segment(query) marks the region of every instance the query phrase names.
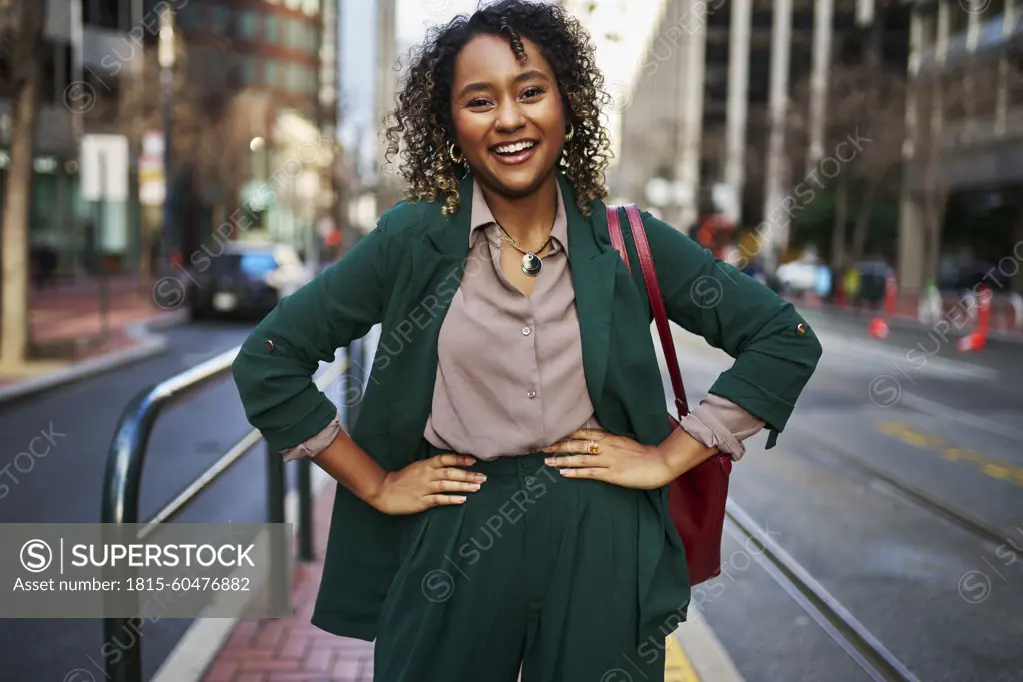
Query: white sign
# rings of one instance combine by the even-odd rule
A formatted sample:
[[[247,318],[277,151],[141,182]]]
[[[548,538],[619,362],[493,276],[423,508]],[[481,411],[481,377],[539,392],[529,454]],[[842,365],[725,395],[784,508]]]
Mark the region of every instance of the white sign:
[[[81,190],[83,200],[90,201],[108,200],[113,201],[128,201],[128,172],[129,164],[128,141],[126,137],[121,135],[95,134],[88,134],[82,137],[81,148]]]
[[[143,151],[139,158],[139,197],[141,204],[149,206],[159,206],[164,203],[166,192],[163,164],[164,142],[163,134],[159,132],[147,132],[143,139]]]

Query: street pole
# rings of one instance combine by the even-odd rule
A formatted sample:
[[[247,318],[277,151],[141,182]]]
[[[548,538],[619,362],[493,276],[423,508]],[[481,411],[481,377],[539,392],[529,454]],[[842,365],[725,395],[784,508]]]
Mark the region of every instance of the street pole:
[[[175,43],[173,10],[167,7],[162,14],[162,24],[159,35],[158,59],[160,67],[162,116],[163,120],[164,138],[163,163],[165,188],[163,210],[162,253],[167,273],[171,271],[171,260],[177,247],[174,222],[173,197],[172,148],[173,116],[172,112],[173,94],[173,82],[175,59]]]
[[[109,304],[109,299],[107,269],[107,263],[100,249],[99,270],[99,303],[101,328],[100,333],[100,344],[105,343],[109,334],[108,316]],[[105,221],[106,183],[106,171],[105,154],[101,153],[98,156],[98,164],[99,198],[97,202],[98,216],[96,223],[101,231]]]

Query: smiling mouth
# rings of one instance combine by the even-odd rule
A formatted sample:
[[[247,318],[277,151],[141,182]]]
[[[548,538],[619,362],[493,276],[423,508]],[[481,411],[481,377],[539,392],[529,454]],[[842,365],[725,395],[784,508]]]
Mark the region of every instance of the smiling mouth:
[[[514,157],[534,148],[539,144],[536,140],[525,140],[517,142],[491,147],[491,151],[499,156],[508,157]]]

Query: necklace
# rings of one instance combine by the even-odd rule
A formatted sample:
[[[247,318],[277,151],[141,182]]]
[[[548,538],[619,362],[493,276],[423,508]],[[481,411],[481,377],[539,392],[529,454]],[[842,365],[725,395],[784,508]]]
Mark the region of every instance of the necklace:
[[[503,235],[514,248],[523,254],[521,261],[521,271],[528,276],[537,276],[542,269],[543,264],[542,260],[537,254],[545,249],[552,237],[551,233],[541,246],[535,250],[527,250],[520,247],[501,225],[495,221],[495,223]]]

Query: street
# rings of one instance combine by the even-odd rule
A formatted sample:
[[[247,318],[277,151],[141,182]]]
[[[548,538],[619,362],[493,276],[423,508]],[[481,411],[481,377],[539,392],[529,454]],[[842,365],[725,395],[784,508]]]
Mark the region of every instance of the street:
[[[111,436],[126,402],[143,387],[182,372],[211,356],[240,344],[247,332],[245,324],[209,323],[167,329],[170,351],[156,357],[3,407],[0,417],[3,446],[1,469],[35,437],[52,431],[52,450],[29,465],[24,459],[8,469],[19,481],[3,480],[9,488],[0,502],[0,523],[98,523],[105,464]],[[191,401],[170,409],[155,428],[144,469],[140,513],[143,520],[162,507],[249,430],[235,388],[228,379]],[[99,620],[0,620],[3,661],[0,672],[2,682],[61,681],[73,669],[92,670],[97,679],[104,679],[90,659],[101,663],[102,627]],[[262,522],[265,502],[264,448],[256,447],[179,518],[184,522]],[[143,626],[144,675],[149,679],[192,621],[166,619]],[[74,682],[89,682],[83,676]]]
[[[984,354],[957,354],[953,341],[936,349],[925,330],[897,330],[884,342],[867,337],[866,321],[806,312],[821,339],[825,354],[776,448],[765,452],[763,435],[754,438],[732,476],[730,498],[898,661],[920,680],[1018,680],[1023,666],[1023,654],[1018,645],[1023,628],[1023,565],[1018,548],[1023,548],[1023,393],[1019,379],[1023,347],[994,342]],[[811,679],[862,680],[870,678],[811,612],[805,611],[758,563],[763,550],[725,535],[722,575],[694,591],[694,598],[747,681]],[[679,349],[691,402],[701,397],[730,359],[692,336]],[[932,356],[923,364],[905,358],[918,343]]]
[[[983,354],[961,355],[950,342],[922,362],[905,359],[915,344],[928,342],[927,331],[898,329],[885,342],[868,338],[864,320],[808,311],[805,316],[821,338],[825,355],[775,450],[765,451],[766,433],[747,442],[747,455],[734,467],[730,499],[893,657],[921,680],[1018,680],[1023,658],[1018,642],[1023,630],[1023,563],[1010,543],[1023,548],[1023,389],[1023,346],[994,342]],[[139,388],[171,376],[243,341],[249,325],[207,322],[168,329],[170,351],[160,356],[5,407],[0,422],[8,459],[43,432],[54,446],[30,468],[23,461],[0,504],[0,522],[97,522],[106,450],[122,407]],[[745,678],[751,682],[804,679],[869,680],[854,658],[856,652],[815,609],[805,610],[766,561],[762,548],[728,526],[722,554],[722,575],[694,589],[693,600]],[[153,513],[249,430],[233,385],[229,381],[172,410],[157,424],[143,478],[142,516]],[[0,621],[4,660],[0,680],[62,680],[74,668],[93,670],[99,681],[100,622],[92,620],[44,621]],[[255,521],[261,518],[265,496],[261,449],[256,449],[184,515],[183,521]],[[678,328],[675,337],[691,404],[696,404],[731,359]],[[145,676],[150,678],[192,621],[162,621],[143,630]]]

